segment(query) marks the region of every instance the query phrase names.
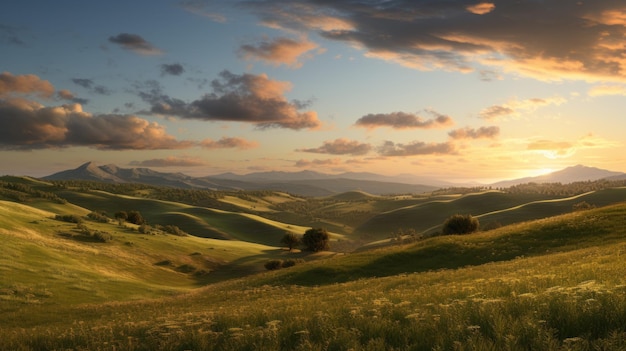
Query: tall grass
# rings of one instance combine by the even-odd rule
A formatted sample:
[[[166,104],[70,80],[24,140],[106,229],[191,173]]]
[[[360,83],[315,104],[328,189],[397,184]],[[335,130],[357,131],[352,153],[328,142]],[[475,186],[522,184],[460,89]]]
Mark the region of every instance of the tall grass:
[[[369,255],[356,254],[313,264],[306,264],[257,276],[215,284],[189,293],[166,298],[134,302],[85,305],[75,307],[22,305],[3,311],[0,321],[0,349],[15,350],[387,350],[626,350],[626,266],[623,261],[626,250],[626,206],[616,206],[514,227],[476,236],[456,237],[457,241],[488,254],[486,241],[493,240],[495,252],[506,247],[520,252],[515,257],[491,261],[475,260],[463,265],[460,259],[451,267],[427,270],[405,266],[406,273],[378,277],[363,275],[358,279],[323,285],[295,285],[286,283],[296,273],[311,277],[320,267],[345,264],[354,267],[369,260]],[[397,249],[397,253],[415,251],[444,243],[433,240],[431,244],[422,243]],[[390,248],[378,254],[390,254]]]

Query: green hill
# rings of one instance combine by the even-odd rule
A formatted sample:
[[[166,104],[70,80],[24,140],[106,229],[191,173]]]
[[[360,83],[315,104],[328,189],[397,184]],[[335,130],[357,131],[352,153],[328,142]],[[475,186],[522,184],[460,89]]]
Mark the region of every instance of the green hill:
[[[3,317],[0,321],[0,349],[201,350],[320,350],[432,350],[623,350],[626,331],[626,268],[622,261],[626,250],[626,205],[622,204],[507,226],[487,232],[462,236],[435,237],[412,244],[337,256],[267,273],[210,285],[187,293],[156,299],[118,303],[96,303],[74,306],[49,302],[43,295],[45,290],[36,291],[18,301],[17,288],[3,288],[0,303]],[[2,224],[11,225],[37,220],[48,214],[19,207],[25,217],[12,220],[3,217]],[[2,264],[3,272],[9,263],[6,259]]]
[[[497,191],[490,191],[470,194],[443,200],[428,201],[380,213],[376,215],[356,228],[354,233],[372,240],[388,238],[391,233],[409,229],[428,235],[438,231],[445,219],[455,214],[470,214],[479,218],[483,226],[499,225],[506,225],[524,221],[543,218],[571,212],[574,204],[584,201],[596,206],[604,206],[626,200],[626,188],[609,188],[570,197],[560,197],[550,194],[514,194]]]

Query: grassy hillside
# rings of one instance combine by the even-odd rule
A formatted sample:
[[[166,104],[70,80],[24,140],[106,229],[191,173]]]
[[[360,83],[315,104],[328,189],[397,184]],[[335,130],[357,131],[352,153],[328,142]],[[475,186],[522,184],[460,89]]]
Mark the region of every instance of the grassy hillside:
[[[616,205],[502,228],[485,233],[433,238],[414,244],[340,256],[246,278],[215,284],[176,296],[150,300],[70,306],[42,302],[37,304],[3,302],[0,323],[0,349],[201,350],[577,350],[626,350],[626,267],[622,258],[626,252],[626,205]]]
[[[264,262],[283,251],[276,247],[244,242],[207,239],[191,236],[181,237],[163,234],[151,235],[140,234],[130,225],[120,226],[115,223],[101,223],[85,220],[81,226],[89,231],[107,233],[114,238],[109,242],[100,242],[91,236],[83,234],[76,224],[55,220],[55,213],[12,202],[0,201],[0,240],[3,244],[3,253],[0,257],[0,269],[2,276],[0,283],[0,305],[5,308],[17,302],[39,304],[47,301],[62,304],[69,304],[153,297],[176,293],[203,285],[208,282],[262,271]],[[90,211],[69,205],[56,205],[54,209],[61,213],[82,215]]]
[[[412,228],[419,233],[431,234],[439,230],[442,223],[449,217],[455,214],[470,214],[479,218],[481,223],[485,227],[506,225],[519,222],[548,217],[571,212],[574,204],[584,201],[596,206],[604,206],[626,200],[626,188],[609,188],[569,197],[560,197],[550,194],[514,194],[497,191],[491,191],[476,193],[445,199],[434,199],[380,213],[373,217],[356,228],[355,233],[371,240],[383,239],[389,237],[391,233]]]

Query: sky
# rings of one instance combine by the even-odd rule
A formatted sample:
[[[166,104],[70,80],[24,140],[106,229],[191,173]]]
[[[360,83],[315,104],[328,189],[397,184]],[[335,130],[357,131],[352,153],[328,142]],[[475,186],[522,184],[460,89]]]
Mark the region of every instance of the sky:
[[[388,175],[408,174],[445,180],[489,182],[538,175],[580,164],[616,171],[626,171],[625,137],[626,85],[626,1],[606,0],[583,1],[541,0],[498,1],[416,0],[288,0],[132,0],[85,1],[81,0],[6,0],[0,12],[0,174],[43,176],[91,162],[205,176],[228,172],[243,174],[261,171],[371,172]]]

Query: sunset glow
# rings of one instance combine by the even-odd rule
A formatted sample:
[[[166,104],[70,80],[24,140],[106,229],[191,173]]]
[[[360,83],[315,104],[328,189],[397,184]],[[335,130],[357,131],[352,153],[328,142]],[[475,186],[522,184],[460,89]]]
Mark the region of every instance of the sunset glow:
[[[159,171],[201,176],[226,172],[243,173],[274,170],[295,172],[307,169],[326,173],[371,172],[389,175],[406,174],[450,180],[476,181],[508,179],[545,174],[576,164],[626,172],[624,141],[626,96],[626,47],[626,10],[620,1],[446,1],[387,1],[382,4],[364,1],[216,1],[200,0],[87,2],[75,0],[49,1],[7,1],[0,16],[0,174],[43,176],[90,161],[127,167],[149,167]]]

